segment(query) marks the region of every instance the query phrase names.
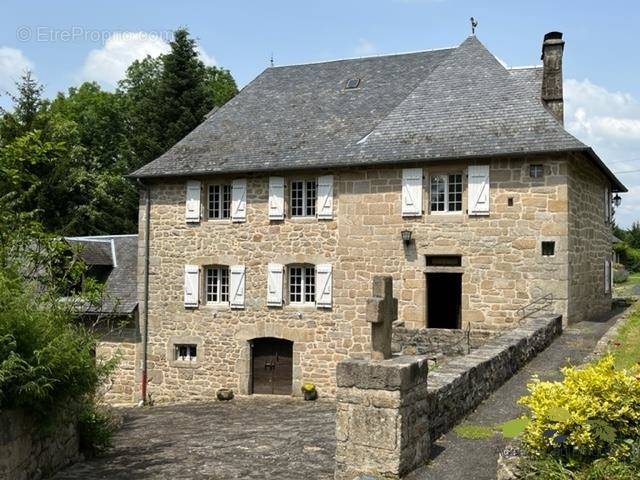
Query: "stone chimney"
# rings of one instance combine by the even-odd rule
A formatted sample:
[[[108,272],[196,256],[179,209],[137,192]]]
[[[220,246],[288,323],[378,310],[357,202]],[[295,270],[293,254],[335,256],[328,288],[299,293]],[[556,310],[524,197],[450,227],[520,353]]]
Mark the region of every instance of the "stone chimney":
[[[541,95],[541,99],[549,111],[557,118],[560,123],[564,124],[562,63],[564,44],[561,32],[550,32],[545,35],[542,48],[543,72]]]

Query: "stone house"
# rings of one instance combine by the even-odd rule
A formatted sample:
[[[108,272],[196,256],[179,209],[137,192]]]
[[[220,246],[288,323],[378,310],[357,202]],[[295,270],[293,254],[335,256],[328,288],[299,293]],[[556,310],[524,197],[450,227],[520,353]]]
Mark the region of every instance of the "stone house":
[[[136,364],[136,359],[141,357],[137,291],[138,235],[120,235],[65,237],[65,241],[72,247],[87,266],[85,277],[90,277],[102,285],[102,298],[96,302],[78,305],[81,321],[97,334],[96,357],[105,360],[118,357],[118,366],[102,389],[105,400],[114,403],[131,403],[137,396],[140,371]]]
[[[221,386],[240,393],[299,394],[302,382],[313,382],[323,396],[334,396],[336,362],[369,353],[370,328],[365,319],[365,306],[375,274],[391,274],[404,328],[467,328],[488,334],[513,327],[531,305],[543,302],[570,323],[611,309],[611,193],[627,191],[593,151],[563,129],[562,65],[563,35],[555,32],[545,35],[541,67],[506,68],[472,35],[457,47],[411,53],[268,68],[164,155],[131,174],[143,184],[140,207],[139,293],[143,336],[142,361],[149,392],[158,400],[210,399]]]

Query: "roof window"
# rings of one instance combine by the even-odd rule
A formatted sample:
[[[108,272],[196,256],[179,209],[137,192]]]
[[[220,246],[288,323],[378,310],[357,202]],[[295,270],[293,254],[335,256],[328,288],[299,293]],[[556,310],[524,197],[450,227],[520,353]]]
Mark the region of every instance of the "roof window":
[[[361,80],[360,78],[354,78],[347,80],[347,81],[345,85],[345,90],[356,89],[360,86]]]

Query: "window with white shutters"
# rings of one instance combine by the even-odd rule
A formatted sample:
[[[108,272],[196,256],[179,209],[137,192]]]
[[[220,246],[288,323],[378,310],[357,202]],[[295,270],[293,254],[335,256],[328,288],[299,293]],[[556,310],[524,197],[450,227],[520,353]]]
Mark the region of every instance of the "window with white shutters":
[[[206,302],[209,304],[228,304],[229,300],[229,268],[226,266],[210,266],[205,268],[205,288]]]
[[[231,212],[231,206],[232,186],[229,184],[216,184],[214,185],[209,185],[208,188],[207,217],[210,219],[226,219],[230,218]]]
[[[186,204],[185,219],[187,223],[196,223],[200,222],[201,208],[201,182],[197,181],[188,181],[186,184]]]
[[[270,220],[280,220],[284,218],[284,177],[269,177],[269,200],[268,209],[269,207],[268,215]]]
[[[409,168],[402,171],[402,216],[422,216],[422,168]]]
[[[488,215],[490,211],[490,179],[489,175],[490,169],[489,165],[468,166],[468,215]]]
[[[612,287],[612,263],[610,258],[606,258],[604,262],[604,290],[605,294],[610,294]]]
[[[196,265],[185,265],[184,284],[184,306],[190,308],[198,307],[199,301],[199,267]]]
[[[279,264],[271,263],[268,266],[267,291],[267,305],[272,306],[281,306],[283,302],[283,265]]]
[[[318,219],[333,219],[333,176],[329,175],[327,176],[320,176],[317,181],[317,206],[316,210]]]
[[[462,174],[455,173],[453,174],[444,174],[432,175],[430,182],[430,209],[431,213],[462,212],[462,191],[463,189]]]
[[[246,221],[246,206],[247,184],[246,179],[235,179],[232,183],[232,192],[231,217],[233,222],[242,222]]]
[[[290,183],[290,215],[293,217],[312,217],[316,215],[317,184],[315,179],[310,180],[295,180]]]
[[[316,287],[315,266],[306,264],[304,265],[290,265],[288,269],[289,304],[315,304]]]
[[[245,267],[242,265],[229,266],[230,276],[230,304],[231,308],[244,308],[245,304]]]
[[[329,264],[321,264],[316,266],[316,306],[323,308],[330,308],[332,305],[332,266]]]

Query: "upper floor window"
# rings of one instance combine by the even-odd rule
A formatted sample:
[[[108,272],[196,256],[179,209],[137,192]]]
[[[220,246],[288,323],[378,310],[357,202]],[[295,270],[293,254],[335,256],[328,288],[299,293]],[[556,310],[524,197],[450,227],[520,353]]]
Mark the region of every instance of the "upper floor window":
[[[542,178],[544,175],[544,166],[541,164],[531,164],[529,167],[530,178]]]
[[[229,303],[229,268],[225,266],[213,266],[205,268],[205,287],[206,303]]]
[[[232,186],[229,184],[216,184],[208,186],[208,219],[225,219],[230,218],[232,193]]]
[[[291,216],[295,217],[314,216],[316,215],[316,202],[317,190],[316,179],[310,180],[296,180],[291,182],[290,189],[290,206]]]
[[[289,303],[315,303],[315,293],[316,287],[315,282],[316,274],[314,265],[293,265],[288,268],[289,274]]]
[[[439,174],[431,176],[430,185],[430,208],[431,212],[458,212],[462,211],[462,193],[463,189],[462,174]]]

